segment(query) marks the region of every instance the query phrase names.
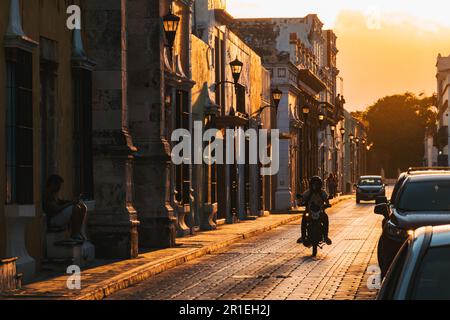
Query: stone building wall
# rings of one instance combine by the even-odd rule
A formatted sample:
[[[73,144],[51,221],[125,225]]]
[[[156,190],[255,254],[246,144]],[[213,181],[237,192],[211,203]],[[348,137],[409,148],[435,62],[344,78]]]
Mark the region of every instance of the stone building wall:
[[[41,37],[57,42],[57,48],[54,58],[58,65],[56,72],[57,80],[56,85],[57,91],[55,95],[55,143],[57,147],[55,150],[54,171],[64,177],[65,181],[60,195],[65,198],[73,198],[73,148],[72,137],[73,121],[71,57],[72,51],[72,32],[65,27],[67,18],[65,2],[59,1],[45,0],[41,1],[21,1],[21,10],[22,26],[26,35],[36,42],[40,42]],[[41,131],[40,104],[41,99],[40,62],[42,45],[33,49],[33,98],[34,150],[33,154],[34,162],[33,188],[34,192],[34,206],[36,210],[36,218],[33,218],[26,231],[28,252],[35,258],[39,264],[43,256],[43,228],[44,222],[42,210],[42,170],[41,151],[42,147],[40,135]],[[10,1],[0,1],[0,105],[5,106],[5,77],[6,71],[5,60],[4,39],[9,19]],[[4,205],[0,209],[0,256],[5,255],[5,230]],[[6,186],[5,165],[5,157],[1,157],[0,162],[0,178],[2,185]],[[0,153],[5,156],[5,130],[0,130]],[[5,120],[5,107],[0,114],[0,122],[4,128]],[[0,194],[0,202],[5,204],[5,193],[3,190]],[[74,1],[74,4],[80,4],[80,1]]]

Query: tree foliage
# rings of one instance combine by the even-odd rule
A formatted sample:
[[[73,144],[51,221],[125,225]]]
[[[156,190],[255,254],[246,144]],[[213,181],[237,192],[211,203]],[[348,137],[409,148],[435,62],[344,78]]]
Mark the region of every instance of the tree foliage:
[[[379,173],[383,167],[387,176],[393,178],[397,176],[398,169],[405,170],[411,166],[420,166],[423,164],[424,152],[424,138],[427,127],[434,126],[436,121],[435,100],[436,96],[426,97],[417,96],[411,93],[406,93],[402,95],[387,96],[379,100],[373,105],[368,107],[366,111],[358,115],[362,117],[364,121],[368,126],[368,140],[374,144],[369,156],[369,169],[374,173]]]

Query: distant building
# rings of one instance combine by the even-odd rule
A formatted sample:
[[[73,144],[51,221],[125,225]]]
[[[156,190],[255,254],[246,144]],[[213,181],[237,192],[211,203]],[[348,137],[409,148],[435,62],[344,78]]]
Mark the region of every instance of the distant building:
[[[437,149],[438,157],[438,166],[446,166],[450,165],[449,160],[449,140],[450,134],[448,128],[449,124],[450,78],[450,56],[446,57],[439,55],[437,59],[437,94],[438,120],[437,132],[434,141],[434,145]]]
[[[340,151],[343,152],[342,158],[343,168],[343,173],[342,178],[340,181],[342,189],[344,193],[351,193],[353,189],[353,186],[361,175],[368,174],[367,167],[368,154],[371,148],[371,144],[367,139],[367,130],[364,124],[360,121],[356,119],[348,112],[344,110],[344,123],[343,128],[345,128],[345,135],[340,141]],[[375,175],[379,173],[371,173]]]
[[[284,136],[280,144],[280,171],[277,177],[275,203],[276,210],[286,210],[295,204],[295,197],[297,193],[305,192],[310,177],[317,175],[324,177],[331,172],[335,173],[338,169],[336,142],[337,135],[336,126],[343,118],[343,98],[337,96],[336,82],[339,71],[336,66],[337,47],[335,34],[330,30],[322,30],[323,24],[315,13],[302,18],[236,19],[231,27],[263,58],[264,66],[270,70],[272,79],[272,87],[278,88],[285,93],[278,111],[278,126]]]

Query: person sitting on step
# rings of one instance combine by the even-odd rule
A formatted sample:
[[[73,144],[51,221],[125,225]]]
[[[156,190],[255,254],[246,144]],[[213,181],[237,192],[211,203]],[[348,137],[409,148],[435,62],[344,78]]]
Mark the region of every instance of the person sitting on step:
[[[47,222],[49,227],[60,228],[66,228],[70,227],[72,241],[81,242],[85,241],[86,239],[85,235],[83,235],[83,228],[87,213],[87,206],[79,199],[72,201],[59,199],[58,194],[64,181],[62,177],[57,175],[51,175],[47,180],[44,193],[43,206],[44,211],[47,215]]]

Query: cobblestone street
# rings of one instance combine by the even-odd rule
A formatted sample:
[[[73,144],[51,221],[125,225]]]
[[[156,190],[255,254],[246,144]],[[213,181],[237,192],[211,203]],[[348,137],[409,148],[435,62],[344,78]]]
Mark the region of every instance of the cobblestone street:
[[[381,228],[381,218],[373,213],[373,204],[356,205],[352,199],[340,203],[328,211],[330,218],[330,236],[334,242],[332,246],[326,246],[320,251],[316,259],[311,257],[311,250],[296,243],[300,230],[299,222],[288,224],[256,237],[235,244],[220,253],[208,255],[157,275],[146,281],[112,295],[108,299],[191,300],[199,299],[208,300],[253,300],[266,299],[270,300],[291,299],[297,300],[312,299],[374,299],[377,291],[367,289],[367,280],[370,275],[367,271],[369,266],[376,265],[376,247]]]

